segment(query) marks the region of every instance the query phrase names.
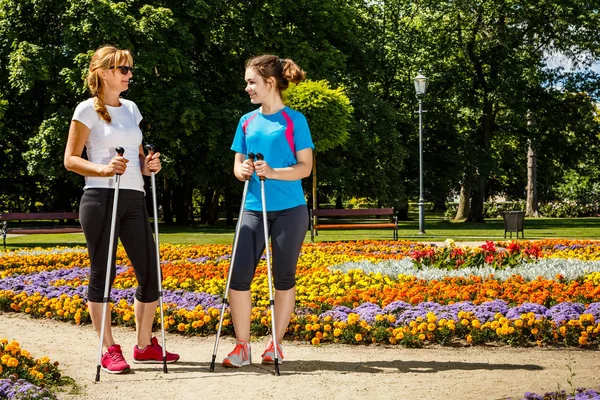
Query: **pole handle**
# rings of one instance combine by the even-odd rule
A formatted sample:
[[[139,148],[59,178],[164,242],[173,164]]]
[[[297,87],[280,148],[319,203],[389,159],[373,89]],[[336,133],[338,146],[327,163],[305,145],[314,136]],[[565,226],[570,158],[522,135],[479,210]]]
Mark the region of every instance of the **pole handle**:
[[[125,151],[123,147],[116,147],[115,150],[119,156],[123,157],[124,153],[124,151]],[[117,178],[114,179],[118,179],[118,175],[119,176],[122,174],[117,174]]]
[[[256,157],[258,161],[263,161],[264,159],[264,155],[263,157],[262,153],[258,153],[257,152]],[[263,181],[265,180],[265,177],[260,177],[260,180]]]

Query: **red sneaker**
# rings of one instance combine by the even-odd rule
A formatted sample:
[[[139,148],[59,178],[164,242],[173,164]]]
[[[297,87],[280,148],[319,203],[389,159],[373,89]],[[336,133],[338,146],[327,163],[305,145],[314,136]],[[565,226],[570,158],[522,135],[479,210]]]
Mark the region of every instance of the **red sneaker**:
[[[156,337],[152,337],[151,344],[142,349],[137,346],[138,345],[134,346],[133,359],[133,363],[145,363],[158,364],[163,363],[163,353],[162,346],[159,345]],[[166,363],[173,363],[179,360],[180,356],[174,353],[166,352]]]
[[[274,363],[275,355],[275,351],[273,341],[270,339],[262,355],[262,364],[269,365]],[[278,364],[282,364],[284,357],[281,344],[277,343],[277,348]]]
[[[130,366],[125,360],[122,353],[121,348],[118,344],[109,347],[102,357],[101,362],[101,369],[109,373],[116,374],[130,372]]]

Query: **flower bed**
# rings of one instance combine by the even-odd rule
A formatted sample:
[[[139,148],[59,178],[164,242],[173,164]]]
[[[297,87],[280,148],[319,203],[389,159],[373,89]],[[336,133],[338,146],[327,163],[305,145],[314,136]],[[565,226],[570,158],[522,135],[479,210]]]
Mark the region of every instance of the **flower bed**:
[[[6,339],[0,339],[0,398],[5,399],[25,399],[29,400],[42,399],[53,399],[57,398],[45,387],[49,386],[61,384],[61,376],[58,370],[58,362],[52,363],[46,356],[39,359],[34,359],[28,351],[21,348],[19,343],[15,341],[10,342]]]
[[[474,248],[458,248],[450,241],[443,247],[405,241],[369,241],[305,244],[298,264],[297,307],[287,333],[289,337],[317,344],[328,342],[399,344],[412,347],[455,341],[472,344],[498,342],[514,345],[563,345],[597,348],[600,334],[600,243],[592,241],[548,240],[535,242],[490,242]],[[89,264],[84,248],[56,249],[4,253],[0,255],[0,310],[26,313],[39,318],[49,318],[81,324],[89,322],[86,299]],[[165,326],[169,331],[193,335],[215,334],[231,255],[231,246],[221,245],[187,246],[161,245],[163,275]],[[113,322],[134,327],[133,296],[137,284],[129,260],[120,247],[117,254],[117,275],[111,295]],[[252,334],[266,335],[270,327],[266,265],[263,259],[257,269],[257,275],[253,283]],[[224,334],[233,334],[230,318],[226,312],[224,323]]]

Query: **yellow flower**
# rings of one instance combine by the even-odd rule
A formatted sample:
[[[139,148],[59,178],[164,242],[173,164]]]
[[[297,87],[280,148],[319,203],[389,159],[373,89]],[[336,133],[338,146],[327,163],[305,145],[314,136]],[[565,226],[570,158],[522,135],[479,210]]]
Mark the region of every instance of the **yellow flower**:
[[[472,335],[468,334],[470,335],[467,335],[466,340],[468,343],[472,343]]]
[[[362,341],[363,338],[361,334],[356,334],[355,336],[355,340],[358,342]]]
[[[561,326],[559,329],[559,331],[562,336],[566,336],[566,328],[565,326]]]
[[[425,340],[426,336],[424,334],[420,334],[418,337],[421,341]]]
[[[338,328],[336,328],[333,333],[334,337],[338,337],[342,334],[342,330]]]
[[[437,328],[436,327],[435,323],[431,323],[427,325],[429,326],[427,327],[429,331],[433,331]]]
[[[185,329],[185,324],[183,323],[179,323],[177,329],[179,330],[177,331],[183,332]]]
[[[320,342],[319,338],[315,337],[311,340],[311,342],[313,345],[317,345],[321,343]]]

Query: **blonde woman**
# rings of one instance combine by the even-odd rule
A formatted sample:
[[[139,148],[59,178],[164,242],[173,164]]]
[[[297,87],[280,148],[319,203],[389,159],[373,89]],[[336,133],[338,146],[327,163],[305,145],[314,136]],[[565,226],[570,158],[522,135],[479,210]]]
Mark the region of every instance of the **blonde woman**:
[[[128,89],[133,69],[133,60],[130,52],[110,46],[103,46],[96,50],[90,62],[87,81],[92,97],[76,107],[71,123],[64,156],[64,164],[67,169],[85,177],[84,193],[80,203],[80,220],[86,240],[91,266],[88,294],[88,307],[94,328],[100,334],[114,190],[114,176],[120,173],[119,197],[115,235],[115,241],[120,238],[135,271],[139,286],[136,290],[134,304],[136,324],[137,343],[133,350],[133,361],[137,363],[162,363],[162,348],[151,332],[158,301],[158,279],[156,271],[156,252],[145,201],[143,175],[151,175],[151,171],[157,173],[161,170],[160,153],[143,154],[142,133],[139,127],[142,116],[136,104],[119,96]],[[129,372],[130,368],[112,334],[109,310],[106,315],[101,366],[104,371],[115,374]],[[167,352],[167,363],[173,363],[179,359],[179,355]],[[110,282],[111,287],[117,272],[113,264]],[[126,149],[122,157],[115,150],[116,146]],[[87,153],[87,160],[81,157],[85,146]]]

